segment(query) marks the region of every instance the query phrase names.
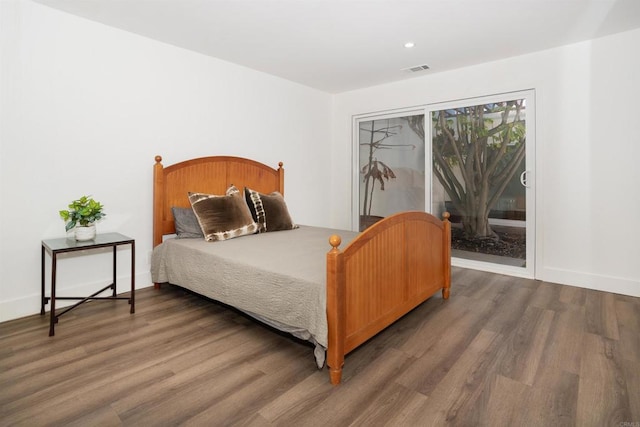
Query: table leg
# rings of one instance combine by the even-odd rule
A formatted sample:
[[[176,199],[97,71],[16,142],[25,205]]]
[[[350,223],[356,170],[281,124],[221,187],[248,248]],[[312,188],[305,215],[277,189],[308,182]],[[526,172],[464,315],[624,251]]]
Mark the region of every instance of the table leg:
[[[117,292],[116,291],[116,275],[117,277],[116,270],[116,266],[117,262],[116,255],[116,251],[117,245],[113,245],[113,275],[112,290],[113,288],[112,297],[116,297]]]
[[[57,259],[57,255],[54,250],[52,253],[51,291],[50,302],[51,300],[50,313],[50,325],[49,336],[54,336],[55,332],[54,331],[54,325],[56,320],[55,313],[56,283],[56,273]]]
[[[131,284],[130,307],[130,312],[131,314],[135,313],[135,240],[131,244]]]
[[[42,245],[41,250],[41,310],[40,314],[44,316],[45,310],[44,311],[45,302],[45,249],[44,245]]]

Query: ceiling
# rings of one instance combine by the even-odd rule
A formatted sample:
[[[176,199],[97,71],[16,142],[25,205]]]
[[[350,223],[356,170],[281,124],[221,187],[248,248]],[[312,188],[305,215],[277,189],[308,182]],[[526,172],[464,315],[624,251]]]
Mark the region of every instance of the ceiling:
[[[330,93],[337,93],[410,78],[546,49],[603,36],[640,27],[640,0],[126,0],[34,0],[40,3],[111,26],[277,76]],[[427,64],[431,69],[412,73],[402,69]],[[416,46],[408,50],[403,45],[411,40]]]

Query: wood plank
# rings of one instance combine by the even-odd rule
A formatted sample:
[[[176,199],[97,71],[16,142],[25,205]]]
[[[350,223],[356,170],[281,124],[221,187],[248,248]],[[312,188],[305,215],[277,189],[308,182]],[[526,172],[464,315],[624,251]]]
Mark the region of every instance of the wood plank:
[[[556,311],[551,323],[549,332],[541,358],[539,367],[534,384],[547,381],[550,378],[554,378],[561,372],[566,372],[578,375],[580,372],[582,352],[582,338],[584,334],[585,326],[585,312],[584,307],[569,307],[563,311],[557,313]]]
[[[282,425],[312,425],[320,422],[324,425],[348,425],[354,421],[358,414],[370,411],[372,402],[376,395],[383,389],[412,361],[407,355],[395,349],[389,349],[374,361],[358,375],[342,382],[340,386],[331,391],[322,401],[320,405],[315,405],[303,414],[298,412],[295,417],[281,416],[277,422]],[[333,408],[328,412],[326,408]]]
[[[505,344],[508,350],[501,361],[499,368],[499,373],[504,376],[531,386],[535,380],[555,312],[548,310],[543,310],[529,305],[524,311],[521,318],[513,332],[509,336]]]
[[[619,335],[614,294],[596,291],[587,293],[585,308],[586,308],[586,332],[603,336],[604,337],[616,340],[619,340]]]
[[[418,330],[407,343],[414,343],[411,347],[404,345],[400,348],[417,359],[400,375],[396,381],[406,387],[429,396],[441,381],[457,362],[458,358],[479,334],[494,305],[487,301],[482,306],[478,302],[472,309],[467,298],[459,297],[447,303],[458,307],[457,311],[449,307],[440,318],[424,324],[422,329]],[[434,328],[441,327],[448,332],[443,336],[432,332]],[[453,318],[448,315],[453,313]]]
[[[408,425],[437,425],[469,423],[474,426],[475,411],[471,411],[476,400],[481,396],[486,384],[495,377],[494,360],[498,357],[504,337],[495,332],[483,329],[478,334],[473,341],[458,359],[453,367],[435,388],[424,405],[408,417]]]
[[[590,333],[586,333],[583,338],[583,353],[577,403],[578,407],[576,421],[578,425],[619,425],[623,422],[633,420],[628,399],[627,385],[621,363],[621,357],[615,341]]]
[[[615,304],[616,316],[618,323],[618,328],[620,340],[620,350],[623,358],[634,361],[640,362],[640,333],[637,332],[640,330],[640,304],[632,302],[618,300]]]

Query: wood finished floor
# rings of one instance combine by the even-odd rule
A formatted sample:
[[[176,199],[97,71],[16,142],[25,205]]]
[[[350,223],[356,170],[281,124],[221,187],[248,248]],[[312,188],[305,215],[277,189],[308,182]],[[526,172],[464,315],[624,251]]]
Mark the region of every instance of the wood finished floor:
[[[159,291],[149,288],[136,292],[136,315],[129,315],[127,302],[92,302],[62,317],[53,338],[48,337],[48,317],[37,315],[0,324],[0,426],[70,425],[75,426],[145,425],[344,426],[603,426],[640,427],[640,299],[584,289],[454,268],[451,300],[445,301],[438,294],[347,357],[342,386],[330,386],[326,369],[316,370],[311,347],[274,332],[232,310],[167,285]]]

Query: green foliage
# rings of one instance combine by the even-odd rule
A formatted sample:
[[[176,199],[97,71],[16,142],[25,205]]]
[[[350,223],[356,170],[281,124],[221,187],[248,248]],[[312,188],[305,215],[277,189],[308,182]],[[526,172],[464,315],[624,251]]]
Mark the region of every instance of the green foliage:
[[[66,223],[65,228],[67,232],[78,225],[83,226],[87,226],[101,219],[106,215],[103,211],[104,206],[99,202],[96,201],[89,196],[82,196],[82,197],[71,202],[68,206],[68,210],[63,210],[59,211],[60,216]]]
[[[488,216],[517,170],[525,155],[526,132],[525,107],[524,100],[513,100],[503,102],[449,109],[433,112],[431,119],[432,123],[433,173],[443,187],[456,209],[462,214],[465,231],[468,235],[484,237],[493,235],[488,222]],[[420,135],[424,134],[419,123],[410,123],[413,130]]]

